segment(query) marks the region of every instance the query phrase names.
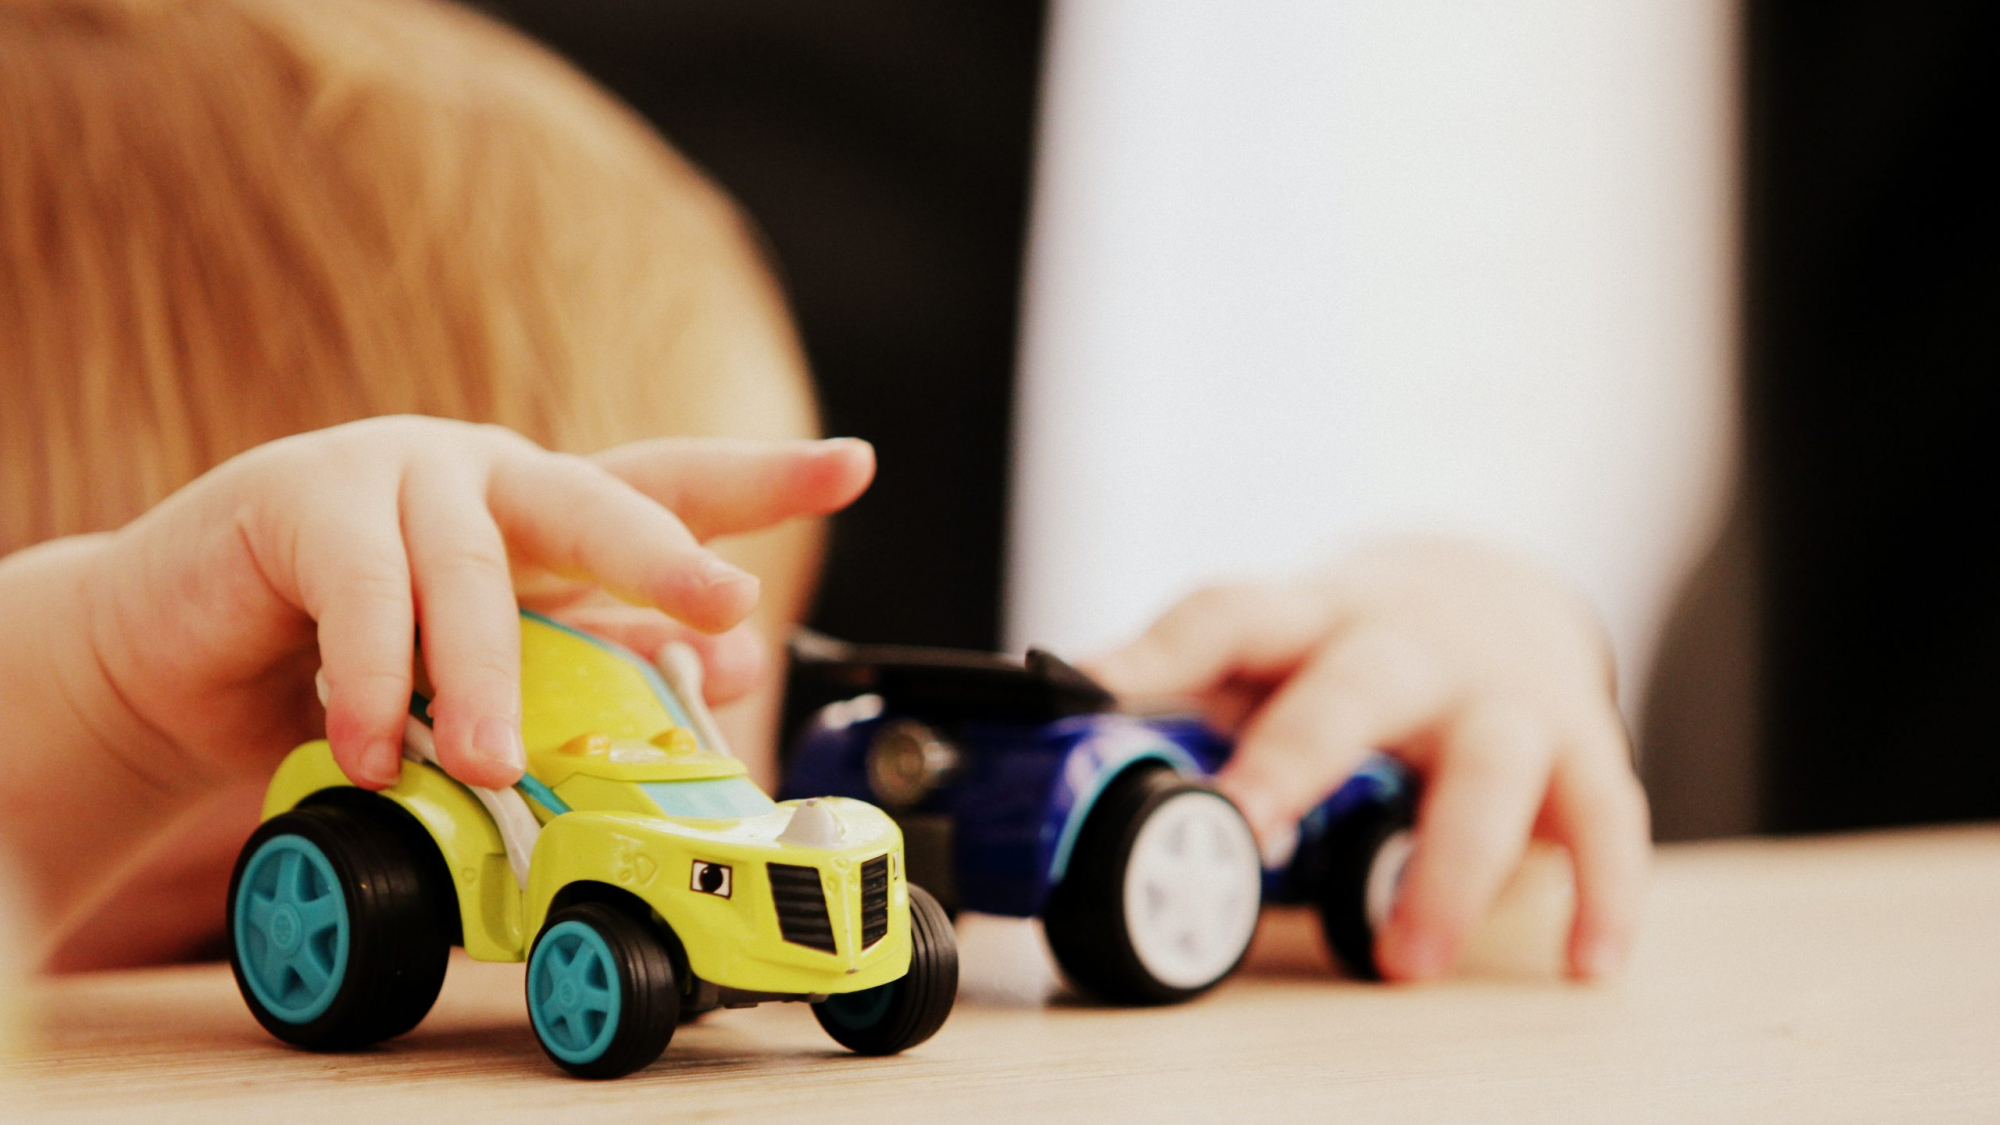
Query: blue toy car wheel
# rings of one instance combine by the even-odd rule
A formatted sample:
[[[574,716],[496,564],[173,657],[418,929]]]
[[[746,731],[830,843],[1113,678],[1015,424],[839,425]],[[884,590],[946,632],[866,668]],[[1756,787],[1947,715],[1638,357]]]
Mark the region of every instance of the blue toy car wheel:
[[[615,1078],[647,1066],[663,1053],[679,1020],[681,1004],[680,988],[668,947],[652,923],[605,903],[582,903],[552,913],[529,955],[526,988],[528,1010],[538,1040],[552,1061],[573,1075],[592,1078]]]
[[[267,1011],[290,1024],[306,1024],[325,1012],[337,995],[347,967],[351,928],[342,888],[324,851],[303,836],[288,833],[268,838],[249,856],[232,910],[232,928],[245,983]]]
[[[955,1003],[958,980],[958,962],[955,932],[941,904],[919,886],[908,886],[912,945],[910,967],[904,977],[887,984],[853,993],[835,995],[813,1005],[815,1016],[831,1037],[854,1052],[867,1055],[892,1055],[915,1046],[932,1037],[942,1026]]]
[[[252,1014],[278,1039],[316,1050],[368,1045],[410,1030],[429,1011],[441,987],[453,933],[447,912],[456,901],[431,838],[407,813],[383,798],[352,790],[351,797],[301,807],[267,821],[245,844],[230,883],[227,922],[232,970]]]
[[[1386,800],[1368,803],[1335,822],[1321,837],[1302,845],[1296,868],[1298,880],[1318,911],[1326,943],[1348,975],[1361,980],[1382,979],[1373,951],[1378,926],[1385,921],[1410,852],[1415,813],[1414,792],[1405,789]]]
[[[581,920],[569,919],[550,929],[538,943],[528,969],[528,1003],[535,1028],[549,1052],[564,1062],[581,1066],[601,1058],[617,1031],[621,1009],[617,962],[609,945],[596,929]]]

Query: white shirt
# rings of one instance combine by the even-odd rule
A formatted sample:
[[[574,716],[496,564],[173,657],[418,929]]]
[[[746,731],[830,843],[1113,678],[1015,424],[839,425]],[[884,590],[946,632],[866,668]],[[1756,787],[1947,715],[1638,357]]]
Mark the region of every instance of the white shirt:
[[[1724,0],[1671,3],[1534,0],[1483,6],[1428,0],[1059,0],[1054,13],[1031,236],[1007,611],[1009,641],[1084,653],[1132,634],[1192,584],[1215,577],[1278,573],[1329,557],[1384,529],[1456,530],[1514,545],[1581,583],[1607,618],[1633,699],[1673,590],[1717,526],[1734,452],[1734,6]]]

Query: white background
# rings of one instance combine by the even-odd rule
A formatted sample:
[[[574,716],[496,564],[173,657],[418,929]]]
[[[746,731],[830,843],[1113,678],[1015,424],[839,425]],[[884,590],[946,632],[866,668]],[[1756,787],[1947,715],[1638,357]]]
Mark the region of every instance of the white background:
[[[1209,578],[1273,573],[1319,561],[1385,529],[1446,529],[1480,534],[1535,555],[1583,586],[1607,616],[1630,687],[1640,678],[1669,595],[1718,519],[1733,450],[1734,5],[1725,0],[1531,0],[1484,4],[1391,0],[1274,3],[1215,0],[1060,0],[1054,14],[1031,242],[1007,612],[1009,641],[1084,654],[1133,632],[1193,584]]]

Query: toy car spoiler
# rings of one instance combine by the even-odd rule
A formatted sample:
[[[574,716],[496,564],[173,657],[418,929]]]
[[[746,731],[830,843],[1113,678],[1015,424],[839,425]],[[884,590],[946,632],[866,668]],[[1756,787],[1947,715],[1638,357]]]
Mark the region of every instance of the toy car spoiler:
[[[1021,657],[912,646],[853,644],[800,628],[790,643],[794,679],[817,695],[834,698],[874,693],[898,713],[937,720],[974,719],[996,721],[1046,722],[1074,715],[1115,710],[1118,702],[1110,692],[1086,674],[1045,650],[1031,648]]]

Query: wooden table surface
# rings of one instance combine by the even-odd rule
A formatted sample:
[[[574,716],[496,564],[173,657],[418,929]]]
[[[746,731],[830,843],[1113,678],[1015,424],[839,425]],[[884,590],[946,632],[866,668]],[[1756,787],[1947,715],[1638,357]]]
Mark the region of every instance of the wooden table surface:
[[[0,1121],[440,1121],[482,1125],[584,1110],[588,1120],[881,1122],[887,1120],[1295,1121],[1507,1120],[1700,1121],[2000,1121],[2000,826],[1781,842],[1741,842],[1665,848],[1659,856],[1646,935],[1628,977],[1609,988],[1551,983],[1528,958],[1483,952],[1473,974],[1436,987],[1390,988],[1341,982],[1323,970],[1304,917],[1268,917],[1257,969],[1187,1007],[1141,1011],[963,1001],[939,1037],[903,1058],[862,1060],[836,1051],[804,1009],[788,1004],[714,1015],[680,1031],[662,1062],[628,1079],[594,1084],[562,1078],[542,1057],[526,1025],[518,967],[456,962],[437,1010],[413,1035],[367,1053],[322,1057],[282,1048],[252,1023],[224,967],[206,966],[69,978],[34,986],[43,1028],[25,1060],[0,1070]],[[1539,918],[1531,886],[1521,917]]]

